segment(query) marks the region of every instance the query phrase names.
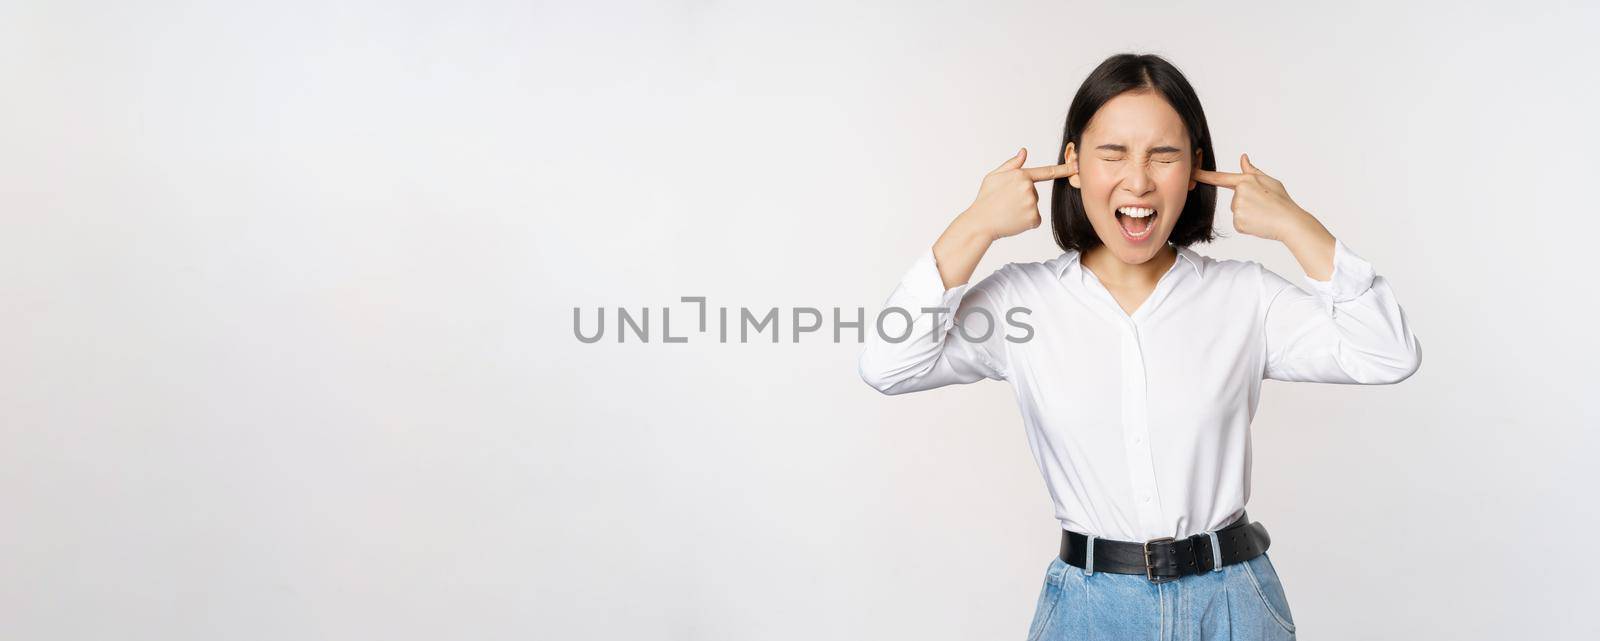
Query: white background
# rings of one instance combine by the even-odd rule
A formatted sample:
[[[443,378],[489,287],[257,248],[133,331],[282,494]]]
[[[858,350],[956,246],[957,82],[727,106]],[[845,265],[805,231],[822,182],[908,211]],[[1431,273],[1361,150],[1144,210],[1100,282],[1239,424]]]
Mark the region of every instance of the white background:
[[[1069,100],[1090,69],[1113,52],[1159,52],[1179,66],[1200,92],[1225,171],[1245,152],[1391,282],[1425,348],[1421,371],[1397,387],[1268,384],[1255,425],[1254,517],[1267,525],[1296,622],[1309,637],[1332,639],[1594,638],[1596,488],[1595,177],[1600,165],[1600,91],[1593,68],[1600,10],[1577,3],[1338,3],[1325,9],[1215,3],[730,3],[50,2],[0,3],[0,637],[25,639],[1022,639],[1059,534],[1008,388],[992,381],[899,397],[882,397],[856,378],[857,343],[822,332],[778,343],[723,344],[695,331],[683,296],[706,296],[713,308],[878,307],[909,264],[971,200],[984,174],[1025,145],[1033,166],[1053,162]],[[650,344],[577,341],[572,309],[653,307]],[[1230,238],[1195,249],[1218,258],[1255,259],[1298,282],[1301,271],[1281,245],[1234,233],[1224,193],[1216,222]],[[1046,227],[996,244],[977,273],[1058,255]],[[666,305],[685,344],[661,344],[658,313]]]

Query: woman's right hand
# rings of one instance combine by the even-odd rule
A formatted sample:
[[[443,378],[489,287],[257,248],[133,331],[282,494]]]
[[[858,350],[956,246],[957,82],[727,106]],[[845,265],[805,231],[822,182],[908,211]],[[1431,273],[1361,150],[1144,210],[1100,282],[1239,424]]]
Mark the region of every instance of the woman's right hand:
[[[1042,223],[1035,182],[1068,177],[1077,174],[1076,157],[1068,164],[1030,168],[1021,168],[1027,157],[1025,147],[1013,157],[985,176],[977,198],[970,207],[955,218],[932,247],[943,285],[947,290],[968,281],[980,260],[993,241],[1038,227]]]
[[[1028,168],[1022,168],[1028,154],[1025,148],[984,177],[976,200],[961,214],[968,226],[993,240],[1018,234],[1039,227],[1043,220],[1038,207],[1038,195],[1035,182],[1069,177],[1077,173],[1076,163]]]

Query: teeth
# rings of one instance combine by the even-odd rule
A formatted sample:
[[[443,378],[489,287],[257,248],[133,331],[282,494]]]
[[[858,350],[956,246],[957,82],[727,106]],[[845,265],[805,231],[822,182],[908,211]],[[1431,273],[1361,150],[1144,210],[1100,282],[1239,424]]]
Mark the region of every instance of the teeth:
[[[1132,207],[1125,207],[1117,209],[1117,211],[1125,215],[1137,218],[1143,218],[1149,216],[1154,215],[1155,210],[1146,208]]]

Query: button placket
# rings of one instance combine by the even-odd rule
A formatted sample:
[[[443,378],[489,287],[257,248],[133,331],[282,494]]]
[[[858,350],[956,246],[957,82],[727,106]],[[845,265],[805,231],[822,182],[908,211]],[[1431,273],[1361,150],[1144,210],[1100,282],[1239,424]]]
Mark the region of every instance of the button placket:
[[[1137,323],[1131,318],[1122,323],[1122,396],[1123,402],[1122,425],[1127,445],[1125,450],[1131,485],[1136,499],[1135,507],[1142,527],[1146,532],[1160,532],[1164,530],[1161,507],[1157,490],[1153,456],[1148,433],[1147,379]]]
[[[1170,277],[1178,266],[1176,260],[1163,275],[1150,295],[1132,315],[1126,314],[1116,299],[1090,270],[1080,268],[1080,282],[1105,303],[1095,308],[1103,317],[1120,327],[1122,378],[1121,383],[1122,425],[1125,460],[1140,528],[1147,532],[1164,532],[1166,527],[1156,481],[1153,454],[1148,433],[1147,378],[1136,318],[1147,318],[1165,298],[1172,285]]]

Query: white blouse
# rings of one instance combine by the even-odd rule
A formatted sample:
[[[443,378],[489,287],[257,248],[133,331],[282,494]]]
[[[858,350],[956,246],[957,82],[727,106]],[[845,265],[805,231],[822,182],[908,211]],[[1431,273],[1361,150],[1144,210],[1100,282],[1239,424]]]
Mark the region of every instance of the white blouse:
[[[1254,261],[1216,260],[1185,247],[1142,304],[1130,317],[1073,250],[1045,262],[1006,264],[981,281],[944,290],[931,247],[916,260],[884,305],[904,309],[912,320],[906,340],[906,317],[891,313],[869,330],[858,368],[862,379],[884,394],[901,394],[987,378],[1010,382],[1021,411],[1030,450],[1046,482],[1061,527],[1116,540],[1143,541],[1164,536],[1183,537],[1225,526],[1244,509],[1250,495],[1251,454],[1250,427],[1264,379],[1351,384],[1393,384],[1408,378],[1420,365],[1421,349],[1388,282],[1340,241],[1336,241],[1333,275],[1327,283],[1304,276],[1310,294]]]

